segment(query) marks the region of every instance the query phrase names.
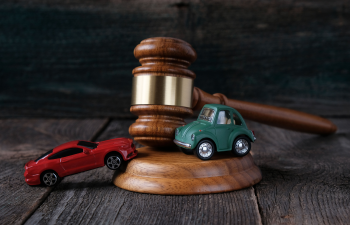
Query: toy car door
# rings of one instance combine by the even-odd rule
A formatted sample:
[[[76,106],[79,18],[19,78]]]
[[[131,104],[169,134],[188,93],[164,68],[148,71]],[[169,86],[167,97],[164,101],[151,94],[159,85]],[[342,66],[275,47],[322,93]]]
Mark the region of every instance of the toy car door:
[[[91,169],[95,167],[95,158],[93,154],[89,152],[84,152],[83,148],[69,148],[71,149],[66,149],[64,153],[61,157],[61,164],[65,171],[66,175],[67,175],[80,172]]]
[[[218,148],[219,152],[221,150],[227,149],[231,146],[228,146],[229,138],[229,136],[233,129],[233,125],[232,121],[231,116],[232,113],[228,110],[220,110],[218,115],[215,127],[216,132],[216,136],[218,140],[219,144]]]

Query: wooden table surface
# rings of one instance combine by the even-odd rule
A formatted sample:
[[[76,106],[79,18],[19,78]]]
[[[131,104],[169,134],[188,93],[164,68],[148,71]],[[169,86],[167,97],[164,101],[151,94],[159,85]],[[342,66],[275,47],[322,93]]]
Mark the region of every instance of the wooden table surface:
[[[97,141],[118,137],[129,137],[128,127],[135,120],[102,119],[0,119],[0,224],[146,224],[348,224],[350,220],[350,166],[348,162],[350,155],[350,118],[343,118],[330,118],[338,127],[338,132],[330,136],[318,136],[289,131],[248,121],[248,127],[256,132],[257,140],[252,147],[252,153],[255,161],[262,171],[264,180],[253,187],[228,193],[185,196],[168,196],[134,193],[118,188],[111,183],[113,172],[105,167],[66,177],[55,188],[27,186],[24,180],[24,166],[27,161],[35,158],[50,149],[69,140],[82,139]]]

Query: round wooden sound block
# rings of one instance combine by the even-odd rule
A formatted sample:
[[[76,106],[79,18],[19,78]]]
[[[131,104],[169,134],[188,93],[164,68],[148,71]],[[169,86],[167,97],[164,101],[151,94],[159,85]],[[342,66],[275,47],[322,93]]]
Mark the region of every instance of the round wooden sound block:
[[[192,155],[187,155],[174,148],[170,148],[165,151],[150,147],[138,148],[139,153],[138,156],[125,165],[120,170],[115,172],[113,179],[113,183],[119,187],[131,191],[144,193],[168,195],[180,195],[203,194],[215,193],[231,191],[249,187],[259,182],[262,178],[260,170],[254,163],[252,156],[249,154],[243,157],[234,157],[230,152],[216,153],[209,161],[203,161]]]

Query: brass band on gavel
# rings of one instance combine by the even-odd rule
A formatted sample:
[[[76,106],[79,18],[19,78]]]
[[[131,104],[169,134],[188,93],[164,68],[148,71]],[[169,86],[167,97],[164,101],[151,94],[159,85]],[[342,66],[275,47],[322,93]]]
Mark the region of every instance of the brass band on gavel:
[[[165,76],[152,76],[146,75],[144,76],[138,76],[133,78],[132,93],[132,98],[131,105],[146,105],[150,104],[155,105],[166,105],[179,106],[191,108],[192,101],[193,85],[193,80],[188,78],[181,77]]]

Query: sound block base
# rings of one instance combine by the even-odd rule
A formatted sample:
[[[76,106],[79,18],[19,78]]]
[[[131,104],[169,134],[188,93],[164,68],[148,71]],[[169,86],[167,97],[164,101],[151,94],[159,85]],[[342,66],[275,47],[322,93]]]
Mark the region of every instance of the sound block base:
[[[204,194],[225,192],[247,188],[259,182],[262,178],[260,170],[254,163],[252,156],[249,154],[243,157],[235,157],[229,152],[223,152],[215,153],[211,160],[204,161],[200,160],[194,155],[187,155],[181,152],[177,148],[159,149],[148,147],[138,148],[139,153],[137,157],[125,164],[121,169],[116,171],[113,178],[113,183],[119,187],[131,191],[144,193],[168,195],[181,195]]]

